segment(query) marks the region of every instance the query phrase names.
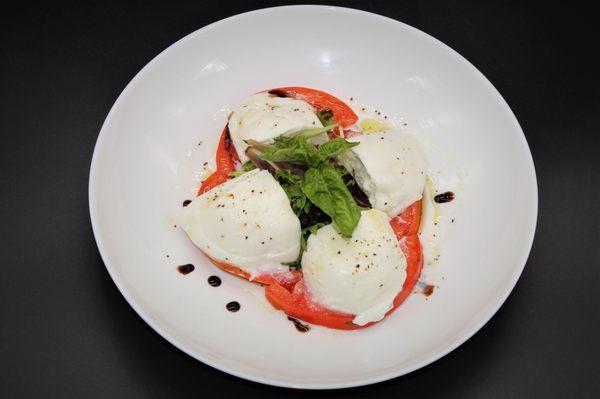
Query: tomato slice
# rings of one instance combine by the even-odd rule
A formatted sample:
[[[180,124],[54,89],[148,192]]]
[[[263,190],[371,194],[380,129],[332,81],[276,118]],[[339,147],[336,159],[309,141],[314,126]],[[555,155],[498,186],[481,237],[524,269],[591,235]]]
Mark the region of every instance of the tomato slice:
[[[414,203],[403,211],[403,212],[391,219],[390,223],[395,233],[398,240],[406,236],[417,234],[419,229],[422,209],[422,201],[420,200]]]
[[[201,185],[197,195],[198,196],[227,181],[229,177],[229,173],[236,170],[236,163],[240,162],[236,151],[230,140],[228,127],[226,126],[221,134],[216,155],[216,171],[211,174]]]
[[[302,87],[283,87],[270,90],[269,92],[288,97],[304,100],[310,104],[318,110],[329,110],[333,111],[333,119],[344,128],[353,124],[358,120],[357,116],[347,104],[330,94],[319,90]]]
[[[289,316],[303,320],[310,323],[317,324],[336,329],[349,330],[364,328],[376,323],[374,322],[361,326],[353,324],[354,315],[339,312],[327,309],[312,300],[309,293],[305,287],[302,279],[290,290],[279,284],[271,284],[265,288],[266,297],[274,307],[283,311]],[[417,231],[420,220],[421,200],[413,204],[402,213],[402,222],[390,223],[399,241],[400,246],[406,258],[407,263],[406,276],[402,290],[398,293],[393,302],[393,307],[387,312],[386,316],[393,312],[410,295],[420,276],[423,263],[422,251]],[[406,236],[404,232],[412,232]]]
[[[363,134],[362,132],[354,130],[344,130],[344,138],[349,138],[359,136]]]
[[[221,269],[250,281],[266,285],[271,285],[275,284],[283,288],[291,290],[297,282],[299,282],[302,278],[301,272],[295,269],[291,269],[288,271],[269,273],[260,274],[251,279],[250,274],[238,267],[214,259],[207,255],[213,264],[214,264]]]

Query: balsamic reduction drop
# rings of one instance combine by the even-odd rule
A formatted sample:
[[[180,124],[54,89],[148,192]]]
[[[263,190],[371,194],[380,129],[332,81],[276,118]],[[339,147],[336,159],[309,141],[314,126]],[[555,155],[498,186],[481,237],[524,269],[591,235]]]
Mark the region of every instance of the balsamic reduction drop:
[[[221,279],[217,276],[213,276],[215,275],[208,277],[208,281],[209,285],[214,286],[212,287],[217,287],[221,285]]]
[[[433,200],[437,203],[445,203],[450,202],[455,198],[455,194],[452,192],[449,191],[444,193],[436,195]]]
[[[187,264],[183,265],[177,266],[177,269],[181,274],[185,275],[191,273],[195,269],[194,265],[190,264]]]

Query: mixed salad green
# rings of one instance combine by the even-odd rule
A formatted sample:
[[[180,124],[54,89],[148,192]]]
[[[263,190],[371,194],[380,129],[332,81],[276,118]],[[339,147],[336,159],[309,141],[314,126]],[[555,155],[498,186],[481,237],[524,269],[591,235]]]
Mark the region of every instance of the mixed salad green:
[[[331,123],[331,116],[324,111],[319,113],[319,117],[326,126],[321,128],[309,128],[290,135],[276,137],[271,145],[248,139],[246,154],[250,160],[242,165],[242,170],[233,174],[237,175],[256,168],[269,170],[280,184],[288,196],[292,209],[299,219],[302,227],[301,241],[302,253],[306,248],[308,236],[324,225],[332,223],[342,236],[350,237],[359,222],[361,207],[365,205],[353,195],[357,187],[353,178],[345,169],[335,164],[334,158],[358,144],[350,142],[340,137],[316,145],[309,139],[330,133],[338,125]],[[299,259],[289,265],[298,267],[302,254],[301,252]]]

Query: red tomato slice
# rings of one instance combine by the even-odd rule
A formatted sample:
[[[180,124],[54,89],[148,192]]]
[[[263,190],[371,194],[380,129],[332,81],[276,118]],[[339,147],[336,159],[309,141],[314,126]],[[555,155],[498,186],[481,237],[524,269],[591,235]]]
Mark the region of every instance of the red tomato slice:
[[[269,92],[283,95],[289,97],[304,100],[310,104],[318,110],[329,110],[333,111],[333,119],[344,128],[353,124],[358,120],[357,116],[348,105],[339,99],[325,92],[314,89],[302,87],[283,87],[270,90]]]
[[[398,240],[406,236],[417,234],[419,228],[422,209],[422,201],[420,200],[414,203],[403,211],[403,212],[391,219],[390,223],[396,235]]]
[[[349,138],[362,135],[363,133],[359,131],[351,130],[344,130],[344,136],[346,139]]]
[[[222,262],[216,260],[207,255],[213,264],[214,264],[221,269],[250,281],[266,285],[270,285],[275,284],[283,288],[284,287],[291,290],[297,282],[299,282],[302,278],[301,272],[295,269],[290,269],[289,271],[270,273],[266,273],[256,276],[251,280],[250,274],[238,267]]]
[[[278,284],[273,284],[266,287],[265,292],[267,298],[274,307],[283,311],[289,316],[303,320],[310,323],[322,325],[331,328],[349,330],[363,328],[371,325],[375,322],[360,326],[356,325],[352,322],[355,316],[327,309],[312,300],[309,293],[305,288],[302,279],[294,287],[291,291]],[[393,312],[411,293],[420,276],[423,263],[422,251],[417,231],[420,220],[421,201],[419,200],[402,213],[402,223],[391,223],[407,262],[406,277],[403,287],[394,300],[392,309],[387,312],[386,316]],[[402,235],[407,231],[413,232],[409,235]]]
[[[227,181],[229,177],[229,173],[236,170],[236,162],[239,163],[239,158],[235,149],[230,141],[228,127],[226,126],[221,135],[217,149],[216,158],[216,166],[217,170],[206,179],[202,184],[198,192],[198,196]]]

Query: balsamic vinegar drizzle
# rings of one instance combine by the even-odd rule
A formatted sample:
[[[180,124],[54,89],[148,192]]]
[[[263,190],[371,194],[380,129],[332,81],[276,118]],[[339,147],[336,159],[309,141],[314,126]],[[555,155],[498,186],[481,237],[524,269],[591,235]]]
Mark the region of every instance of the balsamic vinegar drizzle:
[[[287,316],[288,320],[292,322],[297,330],[298,331],[302,333],[308,332],[310,330],[310,326],[302,323],[297,319]]]
[[[434,197],[434,201],[437,203],[445,203],[450,202],[455,198],[455,194],[453,192],[449,191],[441,194],[439,194]]]
[[[213,276],[215,275],[208,277],[208,283],[213,287],[217,287],[221,285],[221,279],[217,276]]]
[[[233,301],[226,304],[226,309],[231,312],[236,312],[240,310],[240,306],[239,302],[235,301]]]
[[[187,264],[183,265],[177,266],[177,269],[181,274],[186,275],[190,273],[195,269],[194,265],[190,264]]]
[[[182,204],[183,207],[185,207],[191,203],[192,201],[188,199],[189,200],[184,200]]]

